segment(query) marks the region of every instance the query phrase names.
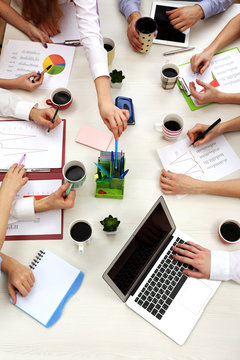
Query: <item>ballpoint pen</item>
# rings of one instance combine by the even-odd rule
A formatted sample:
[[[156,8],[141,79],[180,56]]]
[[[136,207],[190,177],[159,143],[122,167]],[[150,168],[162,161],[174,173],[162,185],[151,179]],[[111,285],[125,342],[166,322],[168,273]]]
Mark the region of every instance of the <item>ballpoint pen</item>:
[[[120,179],[124,179],[124,178],[129,171],[129,169],[127,169],[124,173],[119,176]]]
[[[59,110],[59,106],[57,107],[52,120],[51,121],[53,124],[54,122],[54,121]],[[50,128],[48,128],[48,132],[50,132]]]
[[[189,48],[184,48],[172,50],[165,52],[162,54],[166,56],[167,55],[169,55],[177,53],[189,51],[195,49],[195,47],[187,47]]]
[[[124,168],[124,156],[121,151],[120,167],[120,175],[122,175]]]
[[[49,70],[50,70],[53,65],[51,64],[43,70],[38,76],[36,76],[32,79],[32,83],[34,83],[38,81],[40,80],[38,79],[40,79],[42,74],[43,74]]]
[[[204,131],[193,141],[194,142],[190,144],[190,146],[193,145],[195,145],[193,144],[201,139],[211,130],[219,123],[221,122],[221,118],[220,118],[217,120]]]
[[[17,165],[18,166],[20,166],[25,159],[26,155],[27,154],[24,154],[19,161]]]
[[[115,152],[111,151],[111,161],[112,169],[112,173],[114,170],[114,153]]]

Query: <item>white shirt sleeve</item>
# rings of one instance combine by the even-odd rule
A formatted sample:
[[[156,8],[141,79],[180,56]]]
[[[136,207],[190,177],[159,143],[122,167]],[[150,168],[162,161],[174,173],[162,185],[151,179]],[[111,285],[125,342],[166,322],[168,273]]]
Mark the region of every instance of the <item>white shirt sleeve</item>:
[[[215,280],[233,280],[239,283],[240,283],[240,250],[238,251],[226,251],[214,250],[212,251],[211,252],[211,266],[210,279]]]
[[[102,36],[100,32],[100,23],[98,13],[96,0],[74,0],[76,7],[76,12],[78,27],[80,35],[80,40],[83,46],[92,74],[94,81],[97,77],[104,76],[109,76],[109,73],[107,61],[107,53],[103,45],[103,40]]]
[[[29,115],[32,108],[38,104],[32,102],[21,100],[23,99],[8,90],[2,89],[0,87],[0,116],[9,116],[15,118],[26,120],[29,120]]]
[[[34,204],[34,197],[28,197],[24,198],[18,199],[13,202],[10,212],[10,215],[8,223],[10,224],[19,221],[23,220],[27,221],[31,221],[35,219]]]

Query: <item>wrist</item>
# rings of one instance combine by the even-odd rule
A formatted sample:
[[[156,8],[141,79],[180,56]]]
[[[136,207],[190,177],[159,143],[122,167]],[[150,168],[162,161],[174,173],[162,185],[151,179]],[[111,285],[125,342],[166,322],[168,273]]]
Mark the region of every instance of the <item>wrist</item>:
[[[39,200],[34,199],[34,212],[36,213],[43,212],[47,211],[51,209],[51,202],[49,202],[49,197],[46,197],[46,198]]]
[[[131,14],[130,15],[127,20],[129,24],[130,23],[133,21],[135,21],[140,18],[141,18],[141,14],[138,12],[136,11]]]
[[[194,7],[194,8],[196,12],[195,11],[196,16],[199,20],[204,18],[205,16],[204,12],[202,8],[199,4],[195,4]]]
[[[29,116],[29,120],[35,121],[35,120],[37,116],[38,109],[34,107],[30,110]]]

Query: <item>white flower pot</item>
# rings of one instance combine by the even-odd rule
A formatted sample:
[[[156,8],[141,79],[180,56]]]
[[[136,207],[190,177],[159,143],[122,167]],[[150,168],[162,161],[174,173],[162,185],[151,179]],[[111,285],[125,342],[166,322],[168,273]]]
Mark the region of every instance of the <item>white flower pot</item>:
[[[114,88],[121,88],[122,86],[122,82],[120,83],[115,82],[117,83],[112,83],[111,81],[111,87]]]

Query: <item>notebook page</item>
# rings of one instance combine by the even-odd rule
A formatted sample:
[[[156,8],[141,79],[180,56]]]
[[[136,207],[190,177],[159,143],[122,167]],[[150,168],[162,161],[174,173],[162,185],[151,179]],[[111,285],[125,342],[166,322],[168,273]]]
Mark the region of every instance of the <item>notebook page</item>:
[[[18,307],[43,324],[46,325],[56,309],[68,291],[74,281],[80,272],[81,271],[45,248],[45,253],[39,263],[33,271],[35,278],[35,283],[30,293],[26,297],[22,297],[19,293],[17,296],[17,302],[16,306]]]

